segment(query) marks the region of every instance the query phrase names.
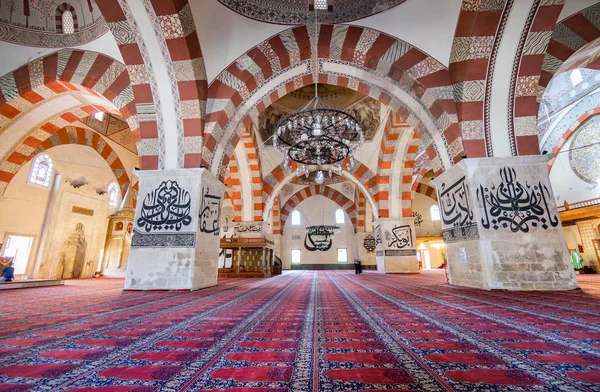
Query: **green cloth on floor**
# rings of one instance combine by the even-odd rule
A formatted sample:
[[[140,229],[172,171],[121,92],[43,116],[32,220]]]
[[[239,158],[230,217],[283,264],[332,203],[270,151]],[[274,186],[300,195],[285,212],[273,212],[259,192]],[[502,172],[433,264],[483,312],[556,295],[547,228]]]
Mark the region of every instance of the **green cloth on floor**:
[[[572,262],[575,270],[578,270],[583,268],[583,259],[581,255],[578,252],[574,251],[573,251],[571,255]]]

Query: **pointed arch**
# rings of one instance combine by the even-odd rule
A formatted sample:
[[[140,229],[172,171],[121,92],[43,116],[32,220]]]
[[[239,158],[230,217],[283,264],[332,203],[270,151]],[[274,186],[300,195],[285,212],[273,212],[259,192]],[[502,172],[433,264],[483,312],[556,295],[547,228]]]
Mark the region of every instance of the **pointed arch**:
[[[432,134],[432,141],[440,158],[440,169],[447,167],[462,156],[462,143],[458,130],[454,102],[446,97],[451,94],[449,72],[443,65],[407,43],[368,28],[344,25],[321,25],[318,39],[318,53],[323,73],[319,75],[319,82],[352,88],[376,99],[396,110],[405,104],[410,106],[409,125],[414,126],[421,121],[426,125],[422,128]],[[226,163],[240,137],[236,135],[238,123],[250,124],[269,104],[286,94],[313,82],[309,32],[304,25],[287,30],[258,45],[239,58],[210,84],[203,155],[205,164],[216,175],[222,177],[220,170]],[[343,72],[357,69],[361,70],[362,79]]]
[[[144,8],[155,34],[152,38],[161,49],[162,58],[154,58],[149,55],[147,46],[127,2],[120,0],[104,0],[98,2],[98,6],[116,40],[130,73],[136,77],[132,81],[136,98],[136,105],[144,110],[146,114],[140,124],[140,132],[144,145],[143,151],[148,151],[141,159],[141,167],[146,169],[201,167],[201,148],[204,129],[204,114],[206,110],[207,80],[203,57],[191,9],[187,0],[143,0]],[[158,83],[155,72],[164,72],[171,83]],[[168,111],[169,117],[173,117],[175,124],[165,125],[163,111]],[[160,101],[161,94],[170,95],[170,105]]]
[[[12,161],[5,159],[0,163],[0,167],[13,166],[16,170],[12,173],[8,173],[4,171],[0,171],[0,189],[4,191],[20,168],[36,156],[56,146],[70,144],[75,144],[89,147],[95,150],[106,162],[114,174],[122,195],[125,195],[130,183],[129,177],[122,163],[117,154],[107,142],[97,133],[88,129],[68,126],[61,129],[51,135],[37,145],[31,154],[26,156],[22,155],[18,162]]]
[[[257,148],[257,134],[252,123],[242,135],[241,141],[243,145],[250,173],[252,189],[253,215],[253,221],[262,221],[263,205],[263,182],[261,168],[260,155]]]
[[[356,206],[354,202],[333,188],[323,185],[312,185],[304,188],[297,192],[289,198],[281,208],[281,232],[282,234],[289,216],[301,202],[311,197],[319,195],[328,198],[339,205],[345,212],[349,216],[355,232],[357,232],[357,217]]]
[[[241,182],[239,172],[238,160],[234,154],[229,162],[229,165],[227,169],[227,176],[224,182],[227,188],[225,196],[229,199],[233,208],[233,218],[234,222],[241,222],[242,220],[243,209],[242,190]]]
[[[435,201],[436,202],[438,201],[436,188],[426,184],[421,183],[417,183],[416,189],[416,193],[421,194]]]

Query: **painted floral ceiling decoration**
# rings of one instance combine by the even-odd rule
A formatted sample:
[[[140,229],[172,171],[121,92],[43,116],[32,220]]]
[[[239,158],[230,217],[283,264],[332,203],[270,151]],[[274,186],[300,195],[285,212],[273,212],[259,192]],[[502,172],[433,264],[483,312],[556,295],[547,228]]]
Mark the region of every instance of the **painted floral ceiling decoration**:
[[[306,0],[218,0],[224,5],[236,12],[250,18],[271,23],[295,25],[311,23],[314,19],[314,11],[312,7],[313,2]],[[319,23],[338,23],[347,22],[359,19],[387,10],[404,2],[406,0],[327,0],[327,10],[319,11]]]
[[[291,183],[298,185],[316,185],[316,171],[309,173],[309,176],[307,177],[303,175],[299,177],[295,177],[295,178],[291,180]],[[332,174],[331,178],[325,173],[325,178],[322,185],[330,185],[340,183],[347,181],[348,180],[344,177],[336,174]]]
[[[28,46],[57,48],[81,45],[91,41],[108,31],[103,18],[94,0],[0,0],[0,41],[4,41]],[[62,23],[62,16],[65,11],[71,12],[74,29],[73,33],[63,34]]]
[[[583,180],[591,184],[598,184],[600,177],[600,116],[596,116],[587,121],[574,135],[570,148],[569,157],[570,164],[577,176]]]
[[[371,141],[379,128],[381,119],[381,103],[356,91],[347,88],[329,85],[318,84],[318,94],[324,106],[343,110],[351,114],[360,121],[365,134],[365,141]],[[313,85],[309,85],[298,90],[294,91],[279,99],[260,114],[259,119],[259,131],[262,141],[267,140],[266,145],[272,145],[272,141],[270,138],[276,125],[286,116],[300,109],[305,105],[313,98],[315,93]]]

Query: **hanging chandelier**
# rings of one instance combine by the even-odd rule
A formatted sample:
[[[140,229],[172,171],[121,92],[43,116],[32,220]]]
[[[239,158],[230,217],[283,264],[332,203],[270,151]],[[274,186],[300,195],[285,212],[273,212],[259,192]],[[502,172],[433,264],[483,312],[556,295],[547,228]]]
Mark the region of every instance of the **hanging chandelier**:
[[[331,177],[334,169],[340,176],[342,172],[342,162],[347,158],[350,166],[354,165],[354,153],[364,142],[364,132],[359,122],[352,114],[336,109],[324,107],[318,95],[318,76],[317,39],[315,38],[313,50],[313,76],[315,83],[315,95],[304,107],[280,121],[273,131],[273,146],[285,155],[285,166],[291,170],[290,160],[299,163],[295,174],[299,177],[304,174],[308,178],[310,172],[317,169],[315,180],[316,184],[323,184],[325,178],[324,171]],[[315,36],[318,37],[318,25],[315,11]]]

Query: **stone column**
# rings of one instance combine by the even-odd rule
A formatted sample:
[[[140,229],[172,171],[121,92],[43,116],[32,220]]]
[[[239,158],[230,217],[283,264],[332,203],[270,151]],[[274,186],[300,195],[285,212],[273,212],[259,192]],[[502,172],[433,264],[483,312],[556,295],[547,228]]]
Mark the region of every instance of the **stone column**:
[[[134,290],[193,290],[216,285],[217,281],[219,246],[219,228],[222,198],[226,187],[205,169],[181,169],[173,170],[141,171],[137,173],[139,180],[139,195],[135,217],[131,252],[127,266],[125,289]]]
[[[376,251],[377,271],[383,273],[420,273],[419,264],[416,254],[416,235],[414,225],[414,219],[411,217],[398,219],[382,218],[378,219],[375,223],[375,235],[377,246]]]
[[[496,158],[465,159],[434,179],[438,192],[443,235],[447,248],[450,282],[456,285],[488,289],[529,290],[557,290],[574,289],[578,287],[568,252],[548,174],[547,163],[551,156],[525,156]]]
[[[377,245],[375,237],[375,233],[371,232],[357,232],[355,235],[358,252],[358,258],[361,262],[365,270],[365,266],[377,266],[376,253],[376,249]]]

